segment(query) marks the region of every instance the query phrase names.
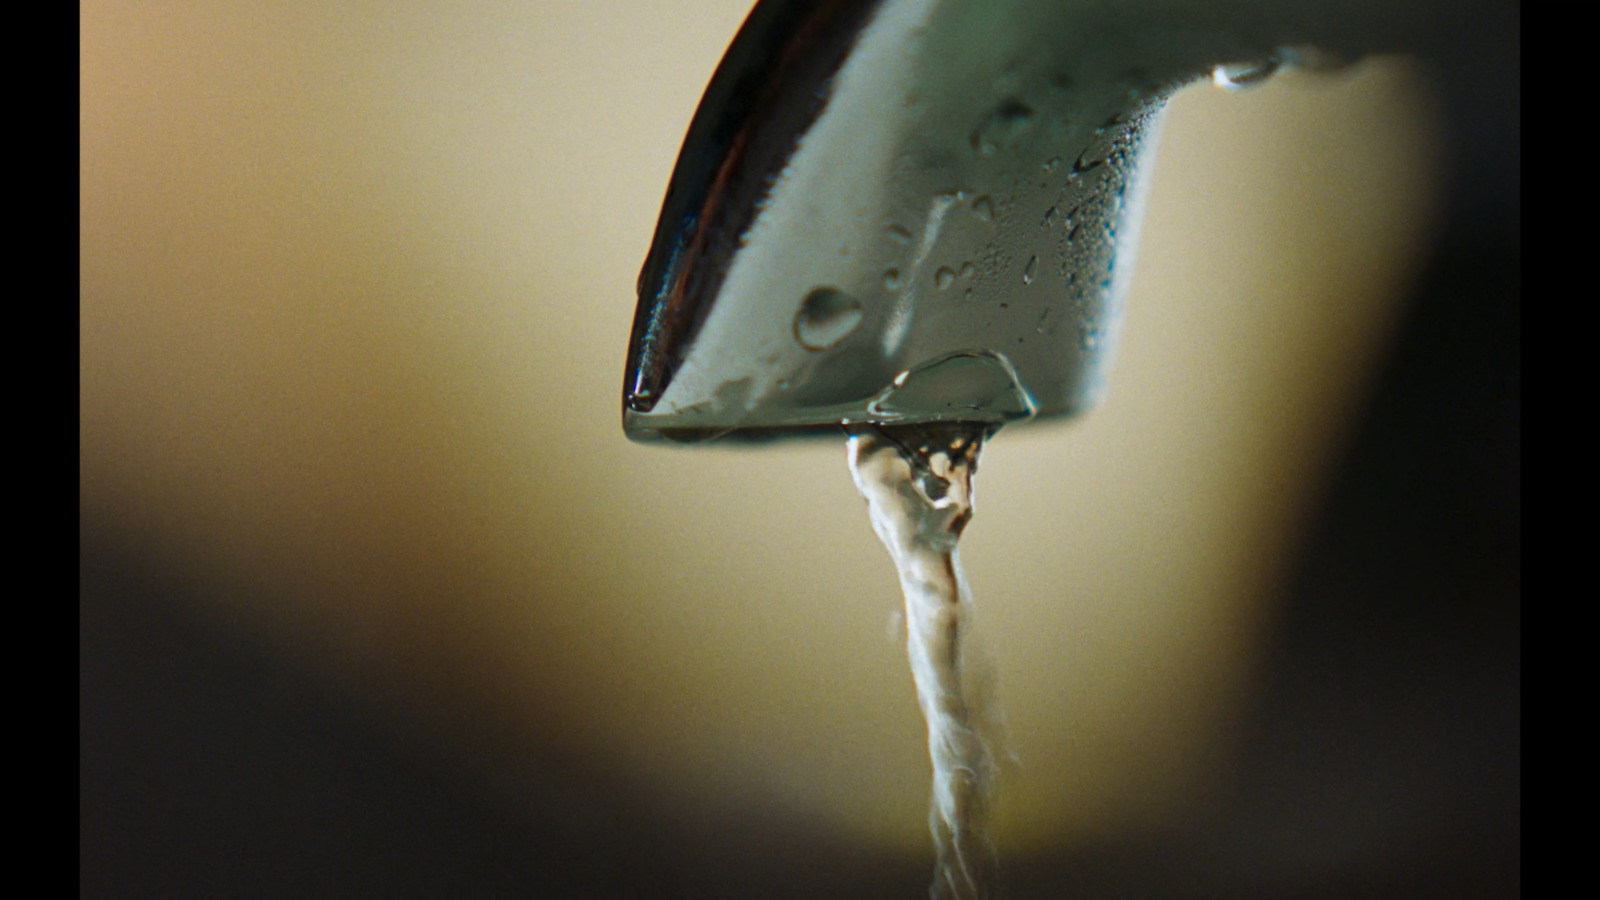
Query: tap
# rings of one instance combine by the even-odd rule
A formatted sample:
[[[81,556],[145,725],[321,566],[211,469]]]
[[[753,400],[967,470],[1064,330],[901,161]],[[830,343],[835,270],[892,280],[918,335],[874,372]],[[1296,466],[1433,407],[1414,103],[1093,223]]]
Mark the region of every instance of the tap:
[[[986,425],[1072,415],[1092,407],[1104,390],[1136,257],[1142,203],[1165,101],[1179,88],[1205,76],[1228,88],[1251,84],[1284,65],[1327,66],[1381,51],[1447,56],[1494,20],[1472,3],[1363,0],[814,0],[764,0],[754,8],[717,70],[688,131],[639,280],[623,395],[624,431],[635,440],[761,439],[833,430],[841,425],[964,422]]]

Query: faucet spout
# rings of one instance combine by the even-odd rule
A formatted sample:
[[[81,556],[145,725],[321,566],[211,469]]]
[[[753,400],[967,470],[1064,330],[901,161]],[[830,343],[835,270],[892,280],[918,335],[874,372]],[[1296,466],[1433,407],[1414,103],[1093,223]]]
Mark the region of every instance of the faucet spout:
[[[1339,55],[1418,49],[1410,38],[1447,14],[1443,3],[1325,0],[1216,2],[1057,0],[765,0],[754,9],[713,78],[687,135],[642,273],[624,388],[624,428],[632,439],[764,438],[831,430],[842,424],[988,423],[1074,414],[1092,406],[1103,388],[1133,268],[1143,195],[1164,102],[1178,87],[1219,70],[1223,81],[1240,82],[1309,56],[1294,48],[1312,45]]]

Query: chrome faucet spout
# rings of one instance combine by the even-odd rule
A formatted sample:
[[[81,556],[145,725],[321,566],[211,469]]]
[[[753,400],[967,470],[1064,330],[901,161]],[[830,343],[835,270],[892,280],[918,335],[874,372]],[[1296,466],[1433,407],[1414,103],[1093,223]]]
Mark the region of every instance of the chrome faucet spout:
[[[685,141],[643,270],[624,386],[624,428],[632,439],[757,438],[835,430],[839,424],[962,421],[990,424],[1077,413],[1093,405],[1104,386],[1137,247],[1143,190],[1164,102],[1178,87],[1216,71],[1221,81],[1243,82],[1310,58],[1398,51],[1426,53],[1443,22],[1465,14],[1457,4],[1360,0],[1225,0],[1201,3],[1172,0],[765,0],[752,12],[711,82]]]

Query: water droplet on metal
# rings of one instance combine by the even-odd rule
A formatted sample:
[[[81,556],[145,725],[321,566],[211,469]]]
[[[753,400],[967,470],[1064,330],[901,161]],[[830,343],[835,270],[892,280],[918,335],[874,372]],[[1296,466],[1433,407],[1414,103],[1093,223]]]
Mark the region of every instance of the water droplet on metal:
[[[892,420],[910,418],[955,421],[1003,421],[1032,416],[1037,408],[1035,401],[1020,381],[1014,365],[1004,354],[987,350],[951,353],[901,372],[890,385],[868,404],[869,413]]]
[[[975,266],[972,262],[968,261],[961,264],[959,272],[960,277],[964,279],[972,277],[975,273]]]
[[[972,210],[975,217],[982,221],[988,222],[992,220],[994,216],[994,207],[991,198],[986,195],[975,198],[972,204]]]
[[[795,316],[793,328],[795,338],[800,345],[811,352],[825,350],[839,343],[857,327],[863,318],[863,310],[859,301],[838,289],[830,287],[818,287],[807,294]]]
[[[1266,81],[1280,68],[1281,61],[1277,54],[1258,61],[1217,65],[1212,72],[1212,79],[1215,86],[1226,90],[1237,91],[1258,86]]]
[[[891,224],[886,228],[885,233],[890,240],[903,245],[909,245],[912,238],[910,231],[903,227],[897,224]]]
[[[898,269],[891,268],[885,271],[883,275],[883,285],[885,290],[893,292],[899,290],[902,284],[902,280],[901,275]]]
[[[943,290],[949,288],[956,276],[954,271],[947,267],[940,267],[935,274],[935,284],[938,289]]]
[[[1283,66],[1315,72],[1328,72],[1340,70],[1352,64],[1352,59],[1337,52],[1310,45],[1289,45],[1277,48],[1274,54],[1281,61]]]
[[[1097,159],[1092,157],[1090,149],[1086,149],[1074,162],[1069,173],[1069,178],[1077,178],[1101,166],[1106,162],[1104,158]]]
[[[1000,104],[995,110],[982,118],[970,134],[970,142],[973,149],[981,155],[992,155],[999,149],[1008,145],[1027,129],[1033,119],[1033,110],[1016,99],[1008,99]]]
[[[1024,269],[1023,276],[1022,275],[1024,284],[1031,284],[1034,279],[1037,267],[1038,259],[1036,255],[1030,257]]]

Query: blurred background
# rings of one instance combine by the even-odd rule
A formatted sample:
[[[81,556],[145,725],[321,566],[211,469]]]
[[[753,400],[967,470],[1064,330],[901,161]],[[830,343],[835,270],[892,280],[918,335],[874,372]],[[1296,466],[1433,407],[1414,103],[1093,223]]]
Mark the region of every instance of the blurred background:
[[[735,449],[634,446],[620,432],[620,387],[637,277],[677,150],[706,81],[750,3],[80,3],[80,890],[84,896],[922,896],[930,872],[925,738],[896,624],[897,580],[847,476],[842,440]],[[1520,873],[1520,68],[1517,6],[1496,4],[1434,42],[1435,64],[1381,57],[1329,75],[1286,74],[1247,94],[1196,86],[1175,98],[1162,140],[1122,347],[1105,406],[1077,423],[1006,429],[986,450],[963,552],[1017,759],[1002,779],[997,834],[1013,896],[1289,897],[1518,896]]]

